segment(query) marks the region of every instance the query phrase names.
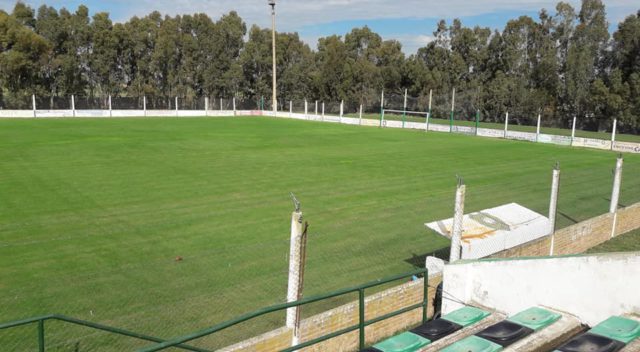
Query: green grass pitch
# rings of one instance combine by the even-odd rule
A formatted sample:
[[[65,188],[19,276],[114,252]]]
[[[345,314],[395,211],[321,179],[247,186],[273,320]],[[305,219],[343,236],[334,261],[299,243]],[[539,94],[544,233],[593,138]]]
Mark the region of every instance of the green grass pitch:
[[[0,120],[0,321],[6,321],[48,313],[60,313],[167,338],[197,330],[285,298],[290,214],[293,208],[288,192],[296,193],[310,227],[305,292],[307,296],[410,270],[426,255],[446,246],[446,240],[425,230],[424,222],[452,216],[456,175],[463,176],[467,185],[467,213],[515,201],[542,214],[547,214],[552,165],[559,160],[562,170],[558,225],[562,227],[608,211],[615,155],[611,152],[429,132],[352,126],[271,118],[237,118],[175,118]],[[47,338],[60,351],[70,351],[78,343],[81,350],[98,350],[108,342],[123,349],[133,345],[85,330],[49,327]],[[640,155],[626,155],[621,201],[624,206],[640,201]],[[0,345],[16,351],[29,350],[35,341],[35,327],[0,333]],[[256,329],[238,328],[251,336],[258,331],[282,324],[285,313],[256,322]],[[308,315],[325,307],[317,305],[304,310]],[[350,295],[333,304],[356,298]]]

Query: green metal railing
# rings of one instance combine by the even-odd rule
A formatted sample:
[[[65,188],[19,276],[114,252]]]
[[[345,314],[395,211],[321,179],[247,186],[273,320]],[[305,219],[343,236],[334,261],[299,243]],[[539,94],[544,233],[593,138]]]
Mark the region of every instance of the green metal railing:
[[[37,324],[38,352],[46,352],[45,327],[45,322],[50,320],[63,322],[86,327],[107,332],[113,334],[120,335],[141,340],[158,343],[166,342],[165,340],[159,338],[122,329],[108,326],[61,315],[47,315],[1,324],[0,325],[0,331],[12,328],[33,324]],[[172,345],[183,350],[198,352],[211,352],[211,351],[183,344]]]
[[[276,305],[260,309],[251,313],[246,314],[234,319],[216,325],[198,332],[164,342],[140,350],[137,352],[153,352],[163,350],[167,348],[179,346],[184,343],[210,335],[235,325],[263,315],[286,309],[316,302],[336,297],[355,292],[358,292],[359,323],[357,324],[322,336],[283,350],[280,352],[292,352],[353,331],[359,330],[359,345],[360,349],[365,349],[365,327],[370,325],[413,310],[418,308],[422,308],[422,318],[423,324],[427,319],[428,297],[428,273],[427,269],[420,269],[415,271],[378,280],[361,285],[339,290],[329,293],[323,295],[315,296],[293,302]],[[423,298],[421,302],[389,313],[369,320],[365,320],[365,290],[374,287],[416,275],[424,275],[423,290]]]
[[[48,315],[0,324],[0,331],[32,324],[36,325],[38,348],[39,352],[46,352],[45,321],[58,321],[90,328],[118,335],[155,343],[155,345],[138,350],[140,352],[151,352],[163,350],[172,347],[195,352],[211,352],[211,351],[186,344],[187,342],[210,335],[238,324],[266,314],[328,299],[356,292],[358,293],[359,323],[354,325],[316,338],[286,349],[281,352],[292,352],[353,331],[359,330],[359,345],[362,350],[365,346],[365,327],[401,314],[417,309],[422,307],[422,318],[423,324],[427,319],[428,297],[428,274],[427,269],[420,269],[411,272],[377,280],[361,285],[339,290],[322,295],[311,297],[293,302],[266,307],[195,333],[170,340],[163,339],[122,329],[78,319],[61,315]],[[365,290],[374,287],[417,275],[424,275],[423,290],[423,297],[421,302],[386,314],[369,320],[365,320]]]

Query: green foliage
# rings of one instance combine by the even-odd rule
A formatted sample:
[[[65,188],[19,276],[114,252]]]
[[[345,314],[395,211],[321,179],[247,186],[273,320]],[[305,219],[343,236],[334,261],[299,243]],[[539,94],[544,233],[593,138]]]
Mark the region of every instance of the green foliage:
[[[473,117],[478,109],[484,121],[500,122],[508,110],[514,124],[532,124],[540,112],[547,124],[566,127],[577,115],[579,128],[594,131],[611,131],[613,119],[619,119],[619,132],[640,133],[639,75],[640,65],[640,13],[628,16],[610,36],[603,0],[582,0],[580,8],[575,10],[569,3],[559,2],[552,13],[542,8],[537,18],[523,16],[509,21],[501,31],[480,27],[465,27],[458,18],[449,23],[441,19],[433,33],[434,40],[407,57],[398,41],[385,39],[367,27],[355,28],[345,35],[320,38],[315,49],[304,43],[296,33],[276,33],[278,91],[281,109],[290,101],[317,100],[335,103],[343,99],[349,112],[362,103],[370,113],[378,109],[381,90],[389,97],[404,95],[405,88],[410,96],[417,97],[418,107],[424,111],[430,90],[436,93],[434,111],[439,116],[447,114],[451,91],[455,88],[460,98],[456,115]],[[144,95],[169,107],[175,96],[192,100],[204,97],[237,97],[248,102],[271,96],[272,68],[272,37],[270,28],[248,27],[235,11],[214,20],[204,14],[164,16],[157,12],[114,24],[107,13],[97,13],[90,18],[88,8],[80,5],[75,12],[43,5],[36,11],[19,1],[10,15],[4,12],[0,18],[0,55],[3,61],[0,70],[0,102],[1,106],[28,107],[30,94],[57,97],[73,94],[104,98],[108,95],[138,97]]]

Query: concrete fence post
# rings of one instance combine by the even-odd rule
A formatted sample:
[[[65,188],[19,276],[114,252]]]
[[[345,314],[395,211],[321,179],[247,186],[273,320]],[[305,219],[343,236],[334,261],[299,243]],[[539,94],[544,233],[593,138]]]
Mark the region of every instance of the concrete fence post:
[[[223,109],[223,100],[224,99],[220,98],[220,111],[224,110]]]
[[[235,116],[237,115],[236,104],[236,100],[235,95],[232,99],[233,115]]]
[[[209,98],[207,97],[205,97],[205,116],[208,116],[209,104]]]
[[[318,113],[318,102],[316,99],[315,104],[315,115],[317,119]]]
[[[305,119],[308,119],[308,102],[305,98],[304,103],[304,113]]]
[[[507,138],[508,127],[509,121],[509,112],[506,112],[505,118],[504,133],[504,138]]]
[[[343,113],[344,105],[344,101],[342,100],[341,99],[340,108],[339,122],[342,123]]]
[[[359,113],[359,125],[363,124],[362,123],[363,106],[363,104],[360,104]]]
[[[551,240],[549,256],[554,254],[555,238],[555,228],[557,209],[558,196],[559,192],[560,172],[560,167],[558,162],[553,171],[551,192],[549,210],[549,220],[550,222]]]
[[[466,188],[462,179],[459,177],[456,193],[454,215],[452,229],[451,245],[449,262],[452,263],[460,259],[461,253],[461,241],[463,229],[464,207]]]
[[[538,142],[541,128],[541,114],[539,114],[538,117],[537,121],[536,136],[536,142]]]
[[[32,96],[32,101],[33,117],[35,118],[37,114],[35,94],[33,95]]]
[[[612,132],[611,139],[611,149],[613,150],[615,143],[616,139],[617,125],[617,119],[614,119]]]
[[[575,134],[576,128],[577,117],[575,116],[573,117],[572,128],[571,141],[571,145],[573,145],[573,142],[575,138]]]
[[[407,105],[408,93],[408,89],[405,89],[404,95],[403,112],[402,128],[405,128],[405,124],[407,111]]]
[[[146,118],[147,114],[147,103],[146,96],[143,96],[143,109],[144,115]]]
[[[75,97],[73,94],[71,97],[71,102],[72,114],[74,118],[76,116],[75,107]]]
[[[432,107],[432,89],[430,89],[429,96],[429,100],[428,111],[426,117],[426,124],[425,131],[428,132],[429,130],[429,124],[431,115]]]
[[[325,113],[325,103],[323,100],[322,105],[322,111],[321,120],[324,121]]]
[[[614,173],[614,179],[610,207],[610,213],[614,214],[614,216],[611,234],[611,238],[615,237],[617,222],[617,211],[618,209],[620,192],[622,181],[623,158],[621,154],[617,157],[616,167]]]
[[[178,105],[178,98],[176,95],[175,100],[175,106],[176,116],[180,115],[178,113],[179,108]]]
[[[453,88],[452,93],[452,101],[450,117],[450,131],[452,134],[453,130],[453,124],[455,113],[455,88]]]
[[[293,111],[293,107],[292,100],[290,100],[289,109],[289,117],[292,117]]]
[[[380,114],[380,122],[379,127],[383,127],[384,125],[384,90],[382,90],[381,95]]]
[[[610,213],[616,213],[618,208],[619,198],[622,179],[623,158],[620,154],[617,159],[616,166],[614,173],[614,179],[610,207]]]
[[[112,98],[110,94],[108,97],[109,116],[110,117],[112,117]]]
[[[297,301],[300,287],[300,269],[302,236],[303,230],[302,217],[302,213],[298,207],[292,214],[291,219],[290,248],[287,296],[287,302],[292,302]],[[287,309],[286,314],[286,326],[289,328],[295,328],[296,318],[298,314],[299,307],[292,307]]]

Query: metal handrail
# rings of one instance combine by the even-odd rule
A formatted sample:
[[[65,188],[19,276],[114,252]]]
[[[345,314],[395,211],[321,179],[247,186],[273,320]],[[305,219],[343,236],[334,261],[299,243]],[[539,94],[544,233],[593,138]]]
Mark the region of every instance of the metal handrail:
[[[55,320],[77,325],[88,327],[94,329],[138,339],[158,343],[166,342],[164,341],[166,340],[155,337],[105,325],[91,322],[62,315],[52,314],[54,315],[47,315],[30,318],[6,323],[0,324],[0,330],[3,330],[36,323],[38,324],[37,328],[38,336],[38,352],[45,352],[45,321],[50,320]],[[173,346],[185,350],[195,352],[212,352],[208,350],[180,343]]]
[[[422,308],[422,318],[423,324],[427,319],[428,295],[428,270],[424,268],[407,273],[393,276],[384,279],[380,279],[361,285],[334,291],[326,294],[315,296],[292,302],[275,305],[257,310],[197,332],[170,340],[145,348],[138,350],[138,352],[154,352],[163,350],[170,347],[175,347],[190,341],[207,336],[254,318],[270,313],[319,301],[355,292],[359,293],[359,324],[328,334],[283,350],[281,352],[291,352],[347,333],[355,330],[359,330],[359,343],[360,349],[365,348],[365,327],[378,322],[418,308]],[[422,302],[408,307],[403,308],[374,319],[365,320],[365,297],[364,290],[370,288],[401,279],[414,276],[423,274],[424,278],[423,298]]]
[[[0,324],[0,330],[4,330],[37,323],[38,352],[45,352],[45,322],[49,320],[59,321],[120,335],[156,343],[155,345],[139,350],[139,352],[151,352],[163,350],[170,347],[174,347],[184,350],[195,352],[212,352],[205,349],[185,344],[187,342],[210,335],[230,327],[254,318],[270,313],[344,295],[358,291],[359,298],[358,302],[359,308],[359,323],[332,333],[316,338],[286,349],[281,352],[291,352],[347,333],[352,331],[359,330],[359,344],[361,349],[365,347],[365,327],[378,322],[410,311],[415,309],[422,308],[422,319],[424,323],[427,318],[428,296],[428,269],[420,269],[411,272],[373,281],[365,284],[335,291],[325,294],[306,298],[298,301],[280,304],[260,309],[231,320],[215,325],[211,327],[185,336],[167,340],[114,327],[56,314],[46,315]],[[365,320],[365,297],[364,293],[366,289],[420,274],[424,275],[423,299],[420,303],[403,308],[369,320]]]

